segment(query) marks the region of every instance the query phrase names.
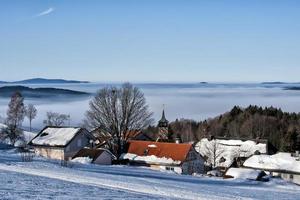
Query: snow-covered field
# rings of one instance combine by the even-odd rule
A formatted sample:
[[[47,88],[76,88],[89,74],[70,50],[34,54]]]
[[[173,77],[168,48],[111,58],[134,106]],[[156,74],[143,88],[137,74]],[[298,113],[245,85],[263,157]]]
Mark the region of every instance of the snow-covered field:
[[[227,180],[204,177],[195,177],[164,173],[143,168],[130,167],[126,166],[100,166],[91,164],[87,165],[73,163],[71,167],[63,167],[55,161],[51,161],[41,158],[34,158],[34,162],[21,162],[20,156],[12,150],[0,150],[0,199],[273,199],[299,199],[300,193],[300,187],[286,182],[279,179],[274,179],[268,183],[237,179]]]

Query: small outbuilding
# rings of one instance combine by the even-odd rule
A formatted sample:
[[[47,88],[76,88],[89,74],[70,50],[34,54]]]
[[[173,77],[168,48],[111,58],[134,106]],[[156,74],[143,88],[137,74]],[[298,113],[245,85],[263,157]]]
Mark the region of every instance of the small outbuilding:
[[[117,159],[116,158],[109,150],[102,148],[96,149],[88,148],[84,148],[80,150],[72,159],[81,158],[89,158],[91,161],[91,163],[102,165],[111,165],[113,160]]]
[[[36,154],[45,157],[53,159],[64,160],[69,160],[79,151],[84,147],[90,146],[90,140],[93,138],[87,130],[83,128],[73,127],[65,127],[47,126],[39,133],[28,143],[34,150]]]

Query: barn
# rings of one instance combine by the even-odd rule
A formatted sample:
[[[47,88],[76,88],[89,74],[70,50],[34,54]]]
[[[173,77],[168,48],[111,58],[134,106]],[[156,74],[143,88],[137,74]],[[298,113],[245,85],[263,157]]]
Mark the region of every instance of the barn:
[[[87,158],[91,159],[91,163],[95,164],[104,165],[111,165],[114,159],[115,161],[116,159],[116,158],[109,150],[102,148],[88,148],[86,147],[82,149],[73,157],[73,159],[80,158]]]
[[[80,150],[84,147],[90,146],[90,140],[93,138],[87,130],[83,128],[73,127],[65,127],[47,126],[34,137],[28,144],[28,145],[32,147],[37,155],[53,159],[64,160],[69,160]]]

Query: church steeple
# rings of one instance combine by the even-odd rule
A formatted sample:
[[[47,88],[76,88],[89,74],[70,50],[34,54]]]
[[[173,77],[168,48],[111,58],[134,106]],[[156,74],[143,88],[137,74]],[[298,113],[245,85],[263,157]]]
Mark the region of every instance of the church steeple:
[[[168,131],[169,124],[169,121],[167,120],[165,116],[165,112],[163,108],[162,115],[162,116],[158,123],[158,136],[157,141],[162,140],[167,140],[168,138],[169,129]]]
[[[162,116],[158,123],[158,127],[168,127],[168,123],[169,123],[165,116],[165,112],[163,108],[162,115]]]

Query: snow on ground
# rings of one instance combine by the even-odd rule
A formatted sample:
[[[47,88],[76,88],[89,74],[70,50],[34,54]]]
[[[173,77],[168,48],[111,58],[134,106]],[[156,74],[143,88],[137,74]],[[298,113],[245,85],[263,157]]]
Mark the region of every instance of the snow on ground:
[[[93,159],[92,159],[88,157],[79,157],[72,159],[72,163],[73,162],[84,164],[90,164],[91,163]]]
[[[12,150],[6,151],[0,149],[0,195],[6,199],[136,199],[221,199],[297,199],[300,195],[300,187],[284,181],[275,179],[267,183],[253,181],[232,179],[228,180],[213,178],[188,176],[164,173],[143,168],[123,166],[102,166],[90,164],[85,165],[81,164],[72,164],[72,168],[60,166],[57,161],[50,161],[43,158],[36,157],[33,162],[21,162],[20,156]]]

